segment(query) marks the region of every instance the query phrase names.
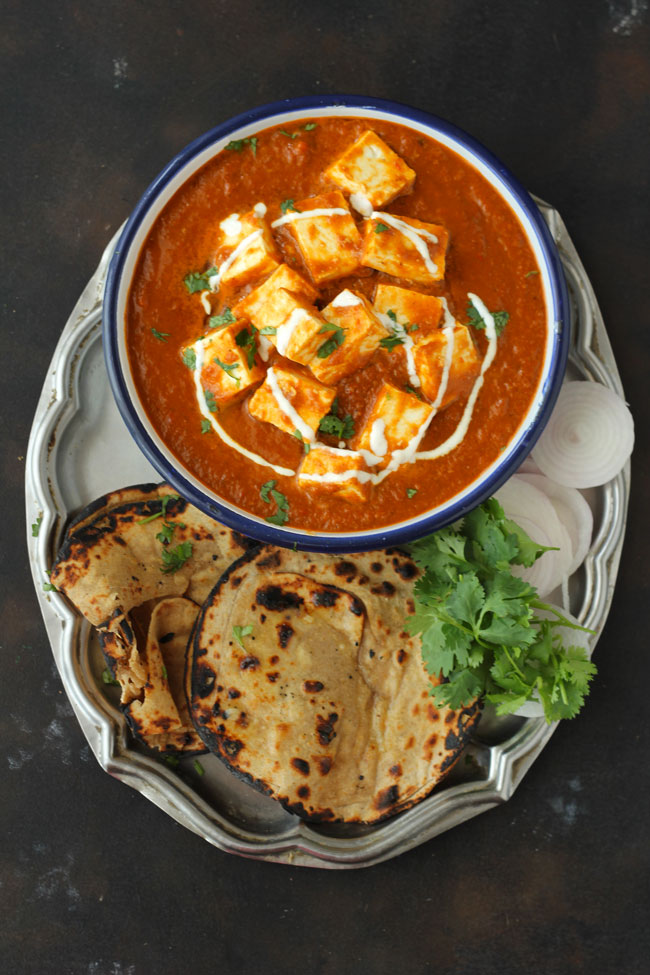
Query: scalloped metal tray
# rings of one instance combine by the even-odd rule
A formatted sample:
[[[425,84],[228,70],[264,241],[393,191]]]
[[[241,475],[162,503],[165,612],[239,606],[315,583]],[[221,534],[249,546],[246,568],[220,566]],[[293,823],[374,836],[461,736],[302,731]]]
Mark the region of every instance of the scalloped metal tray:
[[[184,759],[176,771],[131,740],[117,703],[117,690],[102,683],[103,661],[91,628],[60,595],[42,590],[68,516],[104,492],[129,484],[159,479],[131,439],[113,403],[104,366],[101,345],[101,309],[106,270],[120,233],[109,243],[98,268],[69,317],[49,368],[31,430],[26,469],[28,544],[35,585],[56,664],[80,725],[101,767],[150,799],[170,816],[223,851],[271,861],[332,868],[364,867],[401,854],[481,812],[508,800],[555,730],[541,719],[497,718],[487,710],[471,743],[449,777],[423,803],[393,819],[373,827],[309,825],[283,810],[278,804],[239,781],[212,755],[201,756],[204,775],[198,775],[192,759]],[[630,481],[629,465],[608,485],[588,493],[595,515],[594,537],[588,558],[570,582],[571,609],[580,621],[600,634],[609,611],[623,541]],[[593,291],[559,214],[546,204],[537,201],[559,248],[568,281],[571,300],[573,339],[569,370],[572,376],[597,381],[623,393],[616,365]],[[39,535],[33,538],[28,525],[42,517]]]

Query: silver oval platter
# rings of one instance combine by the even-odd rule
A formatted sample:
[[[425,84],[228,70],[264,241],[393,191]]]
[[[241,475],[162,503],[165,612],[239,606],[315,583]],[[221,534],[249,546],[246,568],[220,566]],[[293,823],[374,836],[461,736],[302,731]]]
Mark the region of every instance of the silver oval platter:
[[[481,812],[508,800],[557,727],[541,719],[497,718],[486,709],[472,741],[450,775],[426,800],[403,814],[373,827],[309,825],[234,777],[213,754],[201,756],[199,770],[189,757],[174,770],[131,739],[118,705],[118,690],[102,682],[104,663],[90,625],[58,593],[44,591],[47,575],[68,518],[101,494],[126,485],[160,480],[129,436],[112,398],[102,356],[101,317],[105,274],[119,234],[109,243],[97,270],[81,296],[64,329],[48,371],[32,427],[27,457],[26,480],[27,525],[42,519],[36,538],[28,528],[28,544],[35,586],[56,664],[66,691],[92,751],[103,768],[147,797],[174,819],[223,851],[271,861],[331,868],[351,868],[371,865],[401,854]],[[587,493],[595,518],[592,547],[583,565],[570,580],[570,609],[580,621],[600,635],[610,608],[622,546],[630,484],[629,461],[623,471],[605,486]],[[546,204],[537,201],[560,250],[571,297],[573,338],[568,375],[600,382],[622,395],[622,385],[594,293],[559,214]]]

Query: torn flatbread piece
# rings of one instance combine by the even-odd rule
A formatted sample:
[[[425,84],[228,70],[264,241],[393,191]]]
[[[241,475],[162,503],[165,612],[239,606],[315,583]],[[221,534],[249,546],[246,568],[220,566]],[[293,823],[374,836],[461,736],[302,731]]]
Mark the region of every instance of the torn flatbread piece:
[[[118,490],[96,500],[77,516],[69,529],[50,576],[53,582],[96,628],[108,667],[122,689],[120,702],[134,736],[150,746],[163,750],[195,751],[204,749],[189,719],[184,684],[185,650],[199,607],[225,568],[253,543],[206,516],[180,498],[167,484],[135,486]]]
[[[374,823],[404,810],[426,797],[456,761],[479,715],[478,703],[458,711],[435,706],[430,695],[431,680],[423,667],[420,640],[406,632],[405,619],[414,609],[411,588],[420,571],[408,556],[395,550],[340,558],[265,546],[244,556],[226,572],[201,611],[187,656],[191,674],[190,713],[202,740],[238,775],[306,820]]]

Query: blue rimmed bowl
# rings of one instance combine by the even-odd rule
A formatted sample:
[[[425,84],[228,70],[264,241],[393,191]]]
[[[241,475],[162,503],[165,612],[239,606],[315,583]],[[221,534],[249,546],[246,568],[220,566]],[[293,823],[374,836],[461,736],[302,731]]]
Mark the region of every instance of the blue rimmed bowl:
[[[532,198],[501,162],[473,138],[441,118],[389,101],[359,96],[324,96],[289,99],[260,107],[221,124],[192,142],[172,159],[145,192],[125,226],[108,270],[103,313],[103,341],[110,386],[127,427],[147,459],[183,497],[211,516],[243,534],[278,545],[316,551],[349,552],[383,548],[411,541],[453,522],[494,493],[528,455],[551,414],[565,371],[570,340],[570,324],[568,295],[561,262],[551,234]],[[546,304],[547,337],[541,381],[532,402],[514,437],[500,456],[469,485],[440,506],[390,526],[357,532],[326,533],[272,525],[217,495],[185,468],[154,429],[140,400],[130,368],[126,343],[126,312],[128,296],[140,251],[160,213],[180,187],[232,140],[247,138],[275,125],[286,126],[304,117],[357,117],[397,123],[418,131],[451,149],[478,170],[513,210],[535,255]]]

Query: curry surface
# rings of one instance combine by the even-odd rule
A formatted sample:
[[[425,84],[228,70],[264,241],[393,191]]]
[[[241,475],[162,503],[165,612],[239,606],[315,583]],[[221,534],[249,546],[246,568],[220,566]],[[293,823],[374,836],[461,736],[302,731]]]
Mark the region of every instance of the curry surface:
[[[509,444],[539,384],[546,340],[545,302],[533,252],[514,213],[481,175],[454,152],[427,137],[399,125],[371,120],[319,118],[310,132],[300,128],[306,120],[289,124],[286,131],[300,133],[292,139],[274,127],[258,134],[257,150],[224,151],[183,185],[161,213],[141,250],[127,306],[127,339],[130,361],[139,396],[155,429],[179,460],[210,489],[241,508],[265,518],[276,509],[260,499],[260,486],[272,478],[290,503],[289,526],[310,530],[340,531],[372,529],[410,518],[441,503],[471,482]],[[331,497],[317,498],[297,488],[296,479],[279,476],[226,446],[213,431],[203,435],[192,373],[182,362],[180,350],[205,332],[206,313],[197,294],[189,295],[182,281],[187,273],[211,266],[220,223],[229,213],[249,211],[256,202],[265,202],[271,222],[281,214],[280,203],[289,198],[298,201],[332,187],[321,174],[334,159],[370,126],[418,173],[412,192],[383,207],[389,212],[446,226],[450,234],[445,280],[419,291],[446,296],[455,318],[466,323],[467,291],[477,293],[491,311],[506,310],[511,317],[498,342],[497,355],[485,378],[466,437],[458,448],[440,459],[404,465],[373,489],[370,504],[358,504]],[[303,455],[300,442],[271,425],[249,416],[247,399],[218,415],[220,423],[239,443],[274,463],[297,470]],[[340,415],[352,413],[358,432],[384,375],[396,381],[395,354],[379,349],[369,366],[338,384]],[[346,286],[372,298],[378,281],[410,285],[363,267],[359,275],[334,281],[321,291],[323,305]],[[462,415],[465,400],[454,403],[435,417],[420,448],[431,449],[452,434]],[[212,297],[212,315],[233,303],[239,296],[222,292]],[[277,235],[288,264],[304,270],[285,235]],[[475,333],[481,353],[486,351],[483,333]],[[151,329],[169,336],[162,342]],[[405,366],[400,382],[409,382]],[[418,489],[409,499],[406,490]]]

